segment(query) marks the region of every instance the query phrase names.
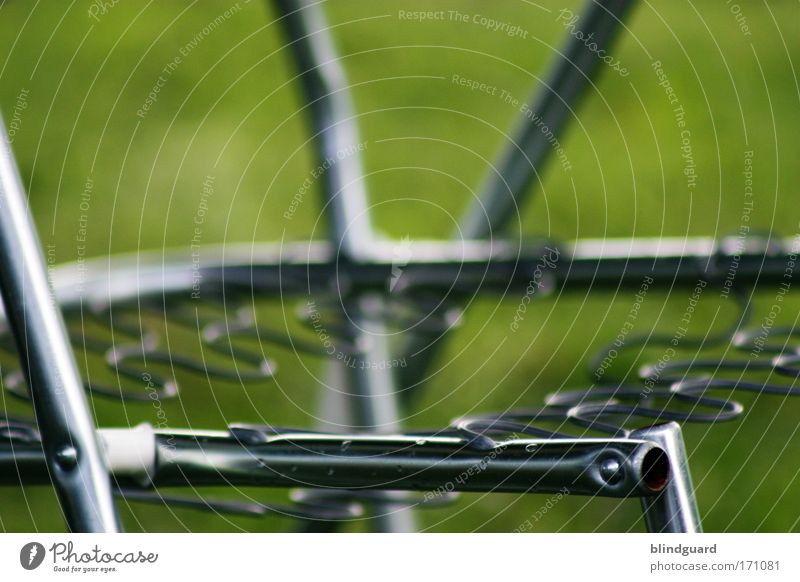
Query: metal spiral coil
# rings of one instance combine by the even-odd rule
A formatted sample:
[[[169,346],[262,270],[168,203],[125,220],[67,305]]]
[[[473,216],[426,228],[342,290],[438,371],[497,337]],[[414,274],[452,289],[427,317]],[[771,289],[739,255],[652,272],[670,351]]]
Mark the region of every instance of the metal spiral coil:
[[[292,337],[286,330],[268,327],[257,321],[252,304],[247,304],[244,297],[233,295],[225,298],[225,303],[208,300],[192,300],[191,304],[181,298],[118,305],[97,305],[65,313],[73,346],[88,353],[102,356],[107,366],[119,379],[117,387],[94,381],[85,382],[85,388],[90,394],[127,401],[149,401],[152,397],[141,388],[144,380],[156,393],[159,399],[170,399],[178,396],[179,386],[177,378],[164,376],[150,371],[151,364],[159,364],[217,379],[245,382],[269,381],[277,372],[277,363],[264,352],[270,346],[288,349],[300,355],[326,357],[330,355],[320,341]],[[443,333],[458,324],[461,313],[454,309],[428,312],[429,303],[398,297],[387,303],[385,319],[398,328],[410,327],[428,333]],[[296,316],[308,330],[314,331],[314,316],[324,319],[326,333],[335,339],[338,352],[355,356],[362,350],[353,343],[353,331],[343,315],[339,301],[326,297],[313,302],[314,310],[309,310],[309,303],[298,305]],[[164,346],[148,316],[167,318],[169,323],[197,335],[200,350],[230,358],[231,366],[213,365],[203,359]],[[4,387],[12,396],[29,401],[30,395],[21,369],[14,369],[3,373]],[[7,326],[0,321],[0,351],[16,356],[12,335]],[[92,324],[103,328],[104,337],[92,334]],[[257,345],[258,349],[245,347],[248,342]]]
[[[92,380],[84,383],[89,394],[128,402],[150,402],[155,397],[165,400],[178,397],[179,385],[177,378],[150,371],[154,363],[217,379],[251,382],[270,380],[277,372],[277,363],[264,352],[271,346],[291,350],[300,355],[325,358],[331,357],[319,341],[292,337],[284,330],[267,327],[257,321],[253,306],[244,296],[230,295],[224,301],[171,299],[126,304],[100,305],[66,312],[65,316],[74,348],[103,357],[106,367],[118,376],[118,386],[113,386]],[[407,507],[439,507],[455,500],[458,494],[450,493],[431,499],[409,492],[381,493],[358,491],[299,490],[291,492],[289,504],[267,504],[250,501],[204,499],[132,489],[117,489],[114,494],[129,501],[197,509],[223,514],[252,516],[281,515],[311,521],[345,521],[364,516],[365,504],[380,497],[381,504],[399,509]],[[442,333],[456,325],[458,319],[451,310],[442,315],[426,316],[426,302],[417,303],[397,297],[383,315],[394,326],[415,326],[428,332]],[[159,333],[148,319],[161,317],[197,336],[200,342],[199,349],[230,358],[231,366],[211,365],[207,361],[164,347]],[[360,353],[338,302],[328,297],[314,300],[315,313],[324,320],[326,330],[335,338],[337,350],[356,357]],[[40,436],[32,420],[0,418],[0,438],[25,442],[40,442]],[[22,370],[15,369],[2,374],[4,389],[18,399],[29,401],[30,395]],[[240,439],[247,435],[286,432],[290,429],[240,424],[230,426],[232,437]],[[0,350],[16,355],[11,331],[0,321]],[[307,330],[314,331],[309,304],[300,303],[295,315]],[[93,326],[101,328],[99,332],[92,331]],[[151,392],[141,389],[146,384]]]
[[[643,422],[711,423],[736,419],[743,413],[744,405],[728,397],[711,396],[712,392],[743,390],[756,393],[789,396],[800,395],[800,388],[777,383],[743,380],[745,374],[759,372],[794,380],[800,376],[800,343],[789,343],[800,334],[794,327],[773,327],[765,337],[763,328],[749,328],[752,312],[747,294],[733,294],[739,309],[733,325],[702,338],[682,337],[681,348],[703,349],[726,346],[751,357],[668,359],[640,367],[637,383],[596,371],[613,350],[624,351],[670,345],[671,336],[655,333],[627,337],[623,347],[613,342],[598,350],[588,362],[596,383],[587,389],[568,390],[549,395],[542,407],[460,418],[443,430],[414,433],[419,437],[450,434],[466,438],[469,446],[486,451],[496,446],[495,439],[508,437],[573,438],[575,432],[596,431],[616,437],[628,437]],[[121,379],[116,387],[88,381],[85,389],[92,394],[133,402],[149,401],[152,397],[140,389],[145,376],[159,398],[174,398],[180,390],[176,378],[148,372],[151,363],[162,364],[210,377],[245,382],[269,380],[277,374],[277,364],[266,352],[271,345],[313,357],[331,357],[319,338],[320,320],[326,333],[336,340],[337,351],[357,356],[361,352],[346,316],[348,306],[338,297],[312,299],[298,306],[296,316],[307,331],[318,334],[316,340],[291,337],[287,331],[260,324],[254,306],[243,296],[230,295],[222,301],[170,299],[133,304],[97,305],[66,314],[75,347],[103,357],[108,368]],[[266,504],[250,501],[200,499],[149,491],[119,489],[117,494],[131,501],[187,507],[228,514],[258,516],[278,514],[308,520],[341,521],[360,517],[375,494],[368,492],[313,490],[293,491],[289,504]],[[415,328],[420,333],[444,333],[460,322],[460,311],[438,302],[399,295],[386,302],[381,317],[399,329]],[[232,366],[216,365],[162,346],[162,338],[148,318],[160,317],[199,337],[199,348],[231,359]],[[40,439],[35,423],[21,419],[0,418],[0,438],[33,443]],[[400,492],[395,496],[381,495],[381,502],[403,507],[434,507],[454,501],[456,493],[430,498]],[[232,438],[245,442],[290,430],[271,426],[235,424],[228,427]],[[18,398],[30,399],[21,371],[15,370],[3,375],[5,389]],[[0,327],[0,349],[14,354],[14,345],[7,327]],[[105,338],[91,332],[92,326],[103,328]],[[719,373],[738,373],[738,378],[718,378]]]
[[[712,396],[708,393],[744,391],[760,394],[800,396],[800,387],[795,387],[793,381],[800,377],[800,342],[791,345],[790,339],[800,338],[800,329],[782,326],[770,328],[767,335],[771,342],[766,344],[764,328],[744,327],[750,324],[752,314],[749,297],[740,293],[735,295],[739,311],[734,324],[720,332],[700,338],[685,337],[680,341],[681,348],[702,349],[727,346],[749,358],[738,357],[667,359],[641,366],[638,371],[638,383],[627,382],[622,378],[596,373],[600,365],[615,348],[618,353],[640,347],[669,346],[674,337],[653,333],[629,337],[622,348],[612,342],[599,350],[589,360],[590,372],[597,383],[589,388],[563,391],[548,395],[542,407],[461,418],[453,422],[460,433],[480,441],[494,435],[513,434],[547,438],[565,438],[575,436],[566,432],[593,430],[616,437],[627,437],[640,426],[628,427],[642,422],[712,423],[735,420],[743,414],[745,406],[730,397]],[[792,381],[792,385],[784,385],[770,381],[747,381],[743,375],[755,372],[780,376]],[[738,373],[738,378],[717,378],[719,372]],[[558,424],[558,429],[545,428],[545,424]]]

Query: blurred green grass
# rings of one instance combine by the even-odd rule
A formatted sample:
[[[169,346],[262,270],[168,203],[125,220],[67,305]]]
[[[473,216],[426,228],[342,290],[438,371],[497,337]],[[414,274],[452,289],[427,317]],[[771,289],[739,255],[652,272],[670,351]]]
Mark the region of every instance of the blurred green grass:
[[[189,244],[205,177],[214,175],[215,187],[201,242],[210,244],[325,237],[316,199],[308,194],[291,221],[282,217],[313,164],[291,66],[271,9],[260,2],[121,2],[95,20],[86,15],[89,3],[3,1],[0,8],[0,100],[7,125],[19,110],[13,144],[43,242],[52,246],[58,262],[76,260],[81,198],[88,178],[92,181],[86,249],[89,256]],[[562,141],[572,166],[570,173],[553,164],[541,175],[538,194],[512,226],[512,237],[726,236],[739,230],[744,205],[744,151],[753,150],[756,198],[750,227],[792,236],[798,232],[797,198],[800,115],[795,64],[800,58],[800,9],[795,1],[743,6],[753,36],[744,37],[724,2],[641,4],[629,21],[630,32],[612,51],[632,73],[624,79],[607,70]],[[450,82],[454,74],[484,82],[525,100],[564,32],[553,16],[562,6],[577,9],[577,2],[505,3],[453,0],[437,3],[437,8],[485,15],[526,28],[530,38],[516,38],[448,20],[421,24],[397,19],[398,10],[428,9],[429,3],[352,0],[326,3],[352,87],[364,141],[367,177],[379,229],[391,237],[447,237],[515,120],[517,111],[497,97],[474,92]],[[522,330],[494,354],[519,299],[481,298],[468,312],[464,328],[454,334],[411,426],[444,426],[451,417],[468,412],[537,405],[549,390],[586,385],[585,363],[593,349],[616,335],[633,297],[623,294],[579,293],[543,300],[528,315]],[[798,528],[800,491],[797,426],[799,404],[779,399],[745,397],[750,413],[743,423],[685,430],[706,530],[781,531]],[[188,388],[179,403],[166,405],[173,425],[220,426],[230,419],[309,425],[315,390],[311,373],[281,376],[280,388],[209,385],[189,375],[182,379]],[[427,528],[438,531],[511,531],[547,501],[542,496],[468,495],[455,506],[419,515]],[[566,497],[536,525],[536,531],[641,530],[636,503]],[[280,530],[290,526],[282,517],[258,520],[136,506],[124,509],[125,527],[134,530]],[[0,524],[3,530],[61,529],[61,519],[50,488],[3,489]],[[674,116],[650,64],[660,59],[686,111],[699,173],[697,190],[688,194]],[[684,294],[651,293],[639,325],[670,329],[686,308]],[[233,6],[233,14],[202,40],[166,79],[152,108],[142,117],[136,116],[163,70],[205,26]],[[152,421],[152,410],[95,401],[100,423]],[[712,324],[713,298],[693,322],[695,333]],[[768,307],[775,290],[762,289],[756,306]],[[260,499],[281,499],[283,492],[246,491]],[[731,321],[736,314],[728,305],[719,318]],[[791,325],[798,304],[783,314]]]

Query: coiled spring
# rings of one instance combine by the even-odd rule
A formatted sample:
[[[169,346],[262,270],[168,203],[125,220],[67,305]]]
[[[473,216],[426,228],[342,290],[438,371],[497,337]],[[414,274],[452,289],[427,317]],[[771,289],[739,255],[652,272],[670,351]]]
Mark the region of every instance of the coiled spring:
[[[287,331],[258,323],[253,304],[241,296],[228,294],[223,301],[171,298],[132,304],[94,305],[64,312],[73,347],[86,353],[101,356],[118,380],[116,386],[93,380],[84,381],[89,394],[131,403],[175,399],[179,393],[179,382],[175,377],[151,371],[154,364],[173,370],[180,369],[205,377],[243,382],[269,381],[277,375],[278,365],[268,353],[270,349],[283,348],[301,355],[324,358],[332,356],[314,323],[323,320],[325,332],[336,345],[336,351],[357,358],[360,353],[337,300],[322,298],[299,304],[296,315],[308,332],[318,336],[307,339],[293,337]],[[115,492],[129,501],[195,508],[219,513],[257,517],[272,514],[317,521],[344,521],[363,516],[364,504],[379,498],[383,507],[432,507],[448,503],[456,497],[453,493],[432,499],[404,492],[298,490],[290,493],[291,504],[266,504],[249,501],[203,499],[131,489],[119,489]],[[397,297],[382,315],[396,326],[415,326],[426,331],[443,333],[458,321],[451,310],[444,315],[415,318],[426,306],[426,302],[414,303]],[[198,349],[219,354],[230,365],[212,365],[204,358],[170,349],[156,329],[156,322],[162,318],[199,338]],[[41,442],[34,421],[7,417],[0,419],[0,438],[25,442]],[[2,371],[3,388],[16,398],[29,402],[30,393],[21,369]],[[16,355],[13,338],[7,326],[0,321],[0,350]],[[290,429],[269,426],[231,425],[231,433],[236,436],[244,426],[273,435]]]
[[[613,342],[599,350],[589,362],[596,383],[587,389],[567,390],[548,396],[543,407],[461,418],[442,431],[418,433],[465,436],[473,447],[485,449],[495,446],[493,437],[512,435],[542,438],[573,438],[575,432],[593,430],[617,437],[628,437],[637,423],[670,421],[710,423],[736,419],[743,411],[743,406],[729,396],[713,396],[709,394],[739,391],[788,396],[800,394],[793,381],[800,376],[800,342],[791,343],[800,333],[795,327],[749,327],[751,312],[748,296],[735,295],[740,310],[734,324],[720,332],[700,338],[682,337],[681,348],[731,347],[738,357],[680,359],[670,347],[672,337],[653,333],[627,337],[623,347]],[[162,399],[174,398],[179,390],[177,379],[144,371],[154,362],[213,377],[247,382],[269,380],[277,373],[277,363],[264,352],[269,345],[316,357],[330,356],[317,323],[323,319],[325,333],[335,339],[337,350],[356,356],[360,353],[337,299],[316,300],[301,304],[296,315],[316,339],[294,339],[285,331],[258,324],[252,307],[239,297],[226,297],[226,303],[167,300],[159,305],[96,306],[89,310],[66,314],[72,330],[79,317],[81,330],[70,334],[76,347],[103,356],[108,367],[123,380],[116,387],[88,381],[85,388],[92,394],[130,401],[147,401],[153,397],[141,390],[143,374]],[[138,490],[118,490],[128,500],[196,508],[222,513],[256,516],[277,514],[309,520],[339,521],[357,518],[364,513],[363,504],[380,495],[382,504],[421,507],[451,502],[456,495],[439,496],[433,501],[405,493],[387,497],[385,493],[298,490],[291,495],[291,504],[264,504],[248,501],[198,499]],[[402,329],[414,328],[427,333],[442,333],[459,322],[460,314],[454,309],[435,309],[424,302],[396,299],[387,305],[385,317]],[[231,366],[214,365],[161,346],[160,338],[143,315],[143,307],[198,335],[202,348],[230,358]],[[640,368],[637,383],[598,371],[611,352],[646,347],[665,347],[670,357]],[[0,420],[0,438],[30,442],[40,440],[34,423],[8,418]],[[18,398],[30,398],[20,370],[3,374],[5,388]],[[231,425],[232,437],[245,429],[274,435],[289,430],[269,426]],[[12,337],[6,328],[0,328],[0,349],[13,353]],[[88,318],[105,329],[105,335],[93,335],[84,324]],[[770,381],[744,380],[745,374],[765,373]],[[792,381],[788,386],[771,380],[776,375]]]
[[[570,432],[593,430],[615,437],[627,437],[644,422],[651,424],[656,422],[707,423],[735,420],[745,411],[743,405],[730,396],[735,391],[786,396],[800,396],[800,388],[794,385],[800,374],[800,342],[792,343],[791,339],[800,338],[800,330],[789,326],[752,327],[750,298],[742,293],[735,295],[739,312],[734,324],[720,332],[699,338],[683,337],[680,342],[681,348],[705,349],[715,347],[729,347],[736,355],[714,358],[677,358],[674,337],[654,333],[628,337],[622,346],[613,342],[598,350],[590,360],[589,367],[596,384],[586,389],[567,390],[547,395],[544,407],[461,418],[454,422],[458,430],[477,439],[485,438],[489,435],[509,433],[545,438],[575,437]],[[609,354],[661,346],[664,350],[659,361],[639,367],[637,383],[601,371],[602,362],[609,360]],[[744,378],[754,373],[765,375],[767,380],[755,381]],[[775,376],[784,378],[790,383],[782,384],[774,380]],[[711,393],[727,393],[723,398]],[[555,424],[557,429],[546,428]]]

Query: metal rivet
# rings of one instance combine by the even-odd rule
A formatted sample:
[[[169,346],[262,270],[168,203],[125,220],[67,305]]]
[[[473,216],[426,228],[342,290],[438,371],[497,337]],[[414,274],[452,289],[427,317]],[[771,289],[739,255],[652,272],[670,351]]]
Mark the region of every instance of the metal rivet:
[[[55,452],[55,461],[59,468],[65,471],[73,470],[78,464],[78,451],[73,445],[65,445]]]
[[[613,484],[620,481],[623,475],[622,476],[621,466],[618,460],[614,458],[610,458],[602,461],[600,468],[600,476],[609,484]]]

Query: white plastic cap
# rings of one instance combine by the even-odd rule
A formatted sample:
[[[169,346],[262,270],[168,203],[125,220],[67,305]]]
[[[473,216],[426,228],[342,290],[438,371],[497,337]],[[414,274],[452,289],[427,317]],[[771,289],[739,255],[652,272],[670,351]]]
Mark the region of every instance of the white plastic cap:
[[[151,483],[151,476],[155,474],[157,448],[154,428],[150,424],[144,423],[132,428],[106,428],[98,430],[107,465],[111,473],[117,476],[132,477],[146,484]]]

